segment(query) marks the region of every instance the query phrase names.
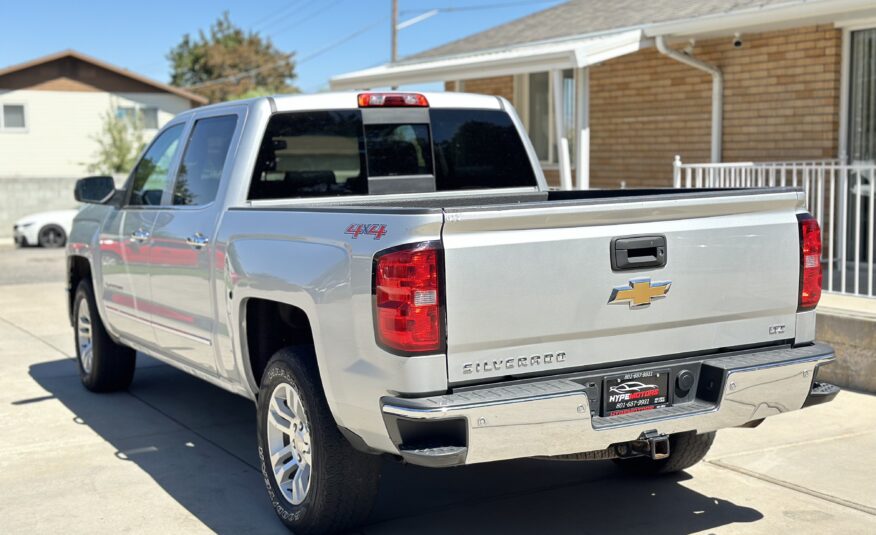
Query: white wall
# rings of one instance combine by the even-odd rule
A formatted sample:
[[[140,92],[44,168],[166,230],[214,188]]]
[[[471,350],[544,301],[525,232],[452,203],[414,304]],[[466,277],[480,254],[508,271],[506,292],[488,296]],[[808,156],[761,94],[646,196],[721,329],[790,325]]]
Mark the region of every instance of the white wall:
[[[73,92],[28,90],[0,91],[0,103],[24,104],[27,128],[20,132],[0,129],[0,189],[4,178],[68,178],[86,176],[86,166],[94,160],[97,144],[93,138],[101,129],[102,117],[105,112],[118,106],[158,107],[159,111],[159,126],[163,125],[175,115],[190,108],[189,100],[167,93],[133,93]],[[155,134],[155,130],[148,130],[145,137],[149,140]]]

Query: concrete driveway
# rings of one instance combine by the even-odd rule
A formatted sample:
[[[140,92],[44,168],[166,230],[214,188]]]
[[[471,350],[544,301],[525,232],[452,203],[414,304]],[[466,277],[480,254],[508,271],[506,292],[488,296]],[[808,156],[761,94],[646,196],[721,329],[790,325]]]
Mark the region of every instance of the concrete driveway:
[[[0,533],[194,533],[284,533],[268,504],[256,462],[254,439],[254,407],[250,403],[141,355],[133,387],[126,394],[94,395],[80,387],[73,355],[72,332],[65,317],[63,282],[28,282],[28,276],[7,276],[0,288]],[[447,470],[427,470],[386,461],[377,505],[363,533],[635,533],[876,533],[876,397],[845,392],[831,404],[773,418],[759,428],[722,431],[707,461],[676,477],[648,479],[621,476],[610,462],[581,463],[531,460],[498,463]],[[18,261],[9,256],[32,252],[0,248],[0,274]],[[57,250],[46,255],[58,264],[64,257]]]

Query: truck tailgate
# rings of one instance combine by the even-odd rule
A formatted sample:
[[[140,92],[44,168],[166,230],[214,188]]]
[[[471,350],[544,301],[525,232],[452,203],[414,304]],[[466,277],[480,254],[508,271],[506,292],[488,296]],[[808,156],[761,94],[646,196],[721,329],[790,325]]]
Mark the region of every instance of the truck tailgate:
[[[712,195],[694,192],[641,198],[548,202],[502,207],[447,209],[442,237],[445,250],[448,376],[450,383],[473,382],[492,378],[537,373],[554,373],[561,370],[783,340],[794,338],[799,286],[799,242],[796,212],[802,209],[801,195],[795,191],[735,192]],[[665,237],[666,266],[616,271],[611,266],[612,239],[631,237]]]

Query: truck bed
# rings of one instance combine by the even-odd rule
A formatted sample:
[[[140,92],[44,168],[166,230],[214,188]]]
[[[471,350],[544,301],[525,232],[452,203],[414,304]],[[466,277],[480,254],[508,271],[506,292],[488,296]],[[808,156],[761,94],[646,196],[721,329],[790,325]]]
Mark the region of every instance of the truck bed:
[[[656,188],[652,189],[616,189],[572,191],[519,191],[496,194],[492,192],[440,193],[420,195],[398,195],[325,198],[303,201],[293,199],[265,201],[253,201],[248,208],[267,209],[289,208],[298,209],[360,209],[364,207],[431,210],[444,209],[449,212],[471,209],[492,209],[515,208],[521,205],[541,207],[548,203],[556,205],[578,205],[611,202],[644,202],[649,201],[722,197],[731,194],[735,196],[761,195],[765,193],[784,193],[801,191],[796,188],[707,188],[689,189]]]
[[[273,202],[253,209],[322,212],[326,221],[362,219],[362,214],[429,215],[443,217],[440,233],[444,256],[448,383],[463,384],[657,358],[668,358],[696,351],[716,351],[734,347],[793,342],[797,334],[796,316],[799,275],[799,243],[796,213],[802,209],[802,193],[795,189],[724,189],[652,189],[482,193],[375,197],[301,204]],[[666,252],[663,265],[615,267],[616,239],[661,239]],[[612,300],[616,294],[626,295],[638,285],[656,294],[642,301]]]

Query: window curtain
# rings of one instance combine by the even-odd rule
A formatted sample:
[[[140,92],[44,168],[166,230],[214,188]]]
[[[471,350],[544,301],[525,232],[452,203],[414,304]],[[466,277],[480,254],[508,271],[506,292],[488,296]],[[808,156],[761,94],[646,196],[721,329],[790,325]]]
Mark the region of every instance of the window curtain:
[[[849,146],[849,157],[852,162],[871,162],[876,160],[876,29],[851,32],[850,92]]]

